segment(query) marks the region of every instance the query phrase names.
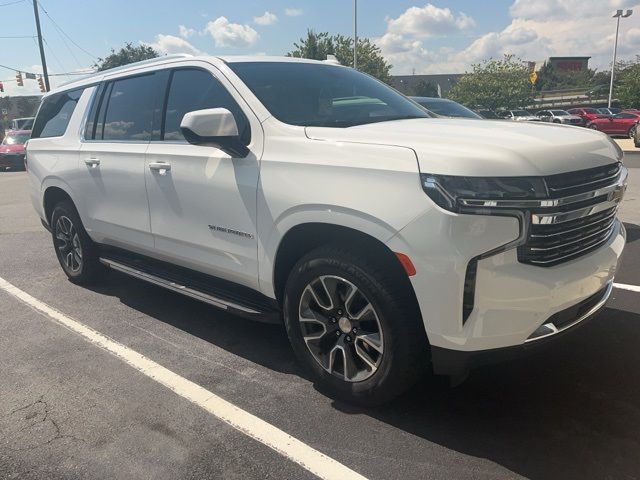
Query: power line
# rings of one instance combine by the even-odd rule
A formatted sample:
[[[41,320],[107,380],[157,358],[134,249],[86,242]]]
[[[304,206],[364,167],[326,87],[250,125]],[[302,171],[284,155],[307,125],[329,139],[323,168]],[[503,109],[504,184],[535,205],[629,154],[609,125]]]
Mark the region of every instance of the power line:
[[[35,36],[20,35],[16,35],[14,36],[0,36],[0,39],[24,39],[35,38]]]
[[[63,34],[69,41],[79,49],[92,58],[92,59],[97,60],[97,57],[89,52],[81,46],[74,41],[55,21],[50,15],[44,7],[40,0],[38,3],[39,7],[43,12],[49,19],[53,24],[55,28],[59,30],[59,32]]]
[[[43,41],[45,45],[48,49],[51,54],[58,64],[61,70],[65,70],[65,69],[61,62],[48,43],[44,37],[42,37]]]
[[[14,1],[1,4],[0,3],[0,7],[12,5],[22,3],[26,1],[27,0],[16,0]]]

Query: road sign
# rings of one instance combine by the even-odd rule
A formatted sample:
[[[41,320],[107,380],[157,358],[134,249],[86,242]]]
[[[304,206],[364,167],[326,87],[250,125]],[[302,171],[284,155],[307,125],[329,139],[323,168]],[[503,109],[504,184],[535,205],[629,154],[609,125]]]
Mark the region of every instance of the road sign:
[[[3,116],[7,116],[8,114],[8,110],[6,109],[2,109],[2,114]]]
[[[532,85],[536,83],[538,76],[536,72],[531,72],[529,76],[529,79]]]

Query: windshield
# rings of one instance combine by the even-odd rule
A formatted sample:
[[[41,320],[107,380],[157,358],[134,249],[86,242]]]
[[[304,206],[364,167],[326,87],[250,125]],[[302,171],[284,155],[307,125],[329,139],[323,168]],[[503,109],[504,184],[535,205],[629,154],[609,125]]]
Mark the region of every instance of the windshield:
[[[370,123],[413,118],[430,118],[429,114],[408,99],[382,83],[369,76],[349,68],[324,64],[288,62],[237,62],[228,65],[258,98],[274,117],[287,124],[305,126],[346,127]]]
[[[584,112],[590,114],[598,114],[598,111],[594,108],[583,108]]]
[[[516,110],[511,112],[514,114],[512,115],[516,117],[528,116],[532,116],[533,115],[529,112],[525,110]]]
[[[3,145],[15,145],[22,144],[26,143],[27,140],[29,140],[29,135],[25,134],[19,134],[17,135],[7,135],[2,142]]]
[[[13,122],[13,128],[17,130],[29,130],[33,127],[34,118],[22,118],[18,119],[14,119]]]
[[[467,108],[453,101],[436,99],[420,98],[414,98],[416,102],[438,115],[450,117],[467,118],[481,118],[479,115]]]
[[[561,110],[552,110],[552,114],[556,116],[565,116],[570,115],[567,111]]]

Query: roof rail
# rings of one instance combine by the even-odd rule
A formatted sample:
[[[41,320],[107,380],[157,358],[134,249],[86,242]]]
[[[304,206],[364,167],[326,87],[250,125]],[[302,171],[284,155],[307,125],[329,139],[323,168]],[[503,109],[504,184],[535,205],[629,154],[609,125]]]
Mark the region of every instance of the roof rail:
[[[178,54],[172,54],[139,61],[123,65],[100,71],[94,72],[80,78],[71,80],[60,84],[59,87],[63,87],[81,80],[86,80],[99,75],[109,74],[112,73],[129,69],[133,67],[149,65],[163,61],[173,59],[186,58],[193,57],[193,55],[185,53],[180,53]]]

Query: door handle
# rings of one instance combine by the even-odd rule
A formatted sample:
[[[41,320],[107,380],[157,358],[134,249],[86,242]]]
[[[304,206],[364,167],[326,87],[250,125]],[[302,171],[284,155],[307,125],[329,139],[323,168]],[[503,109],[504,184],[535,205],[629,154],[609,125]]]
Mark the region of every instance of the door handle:
[[[153,162],[149,163],[149,169],[153,171],[157,171],[159,175],[166,175],[167,172],[171,170],[171,165],[170,163],[160,162]]]
[[[88,166],[92,168],[95,168],[100,165],[100,160],[96,158],[88,158],[84,160],[84,163]]]

